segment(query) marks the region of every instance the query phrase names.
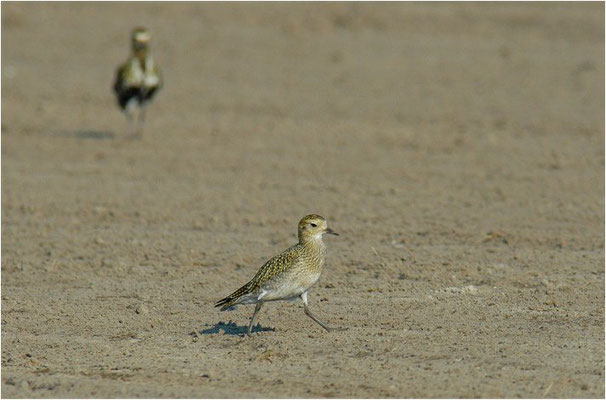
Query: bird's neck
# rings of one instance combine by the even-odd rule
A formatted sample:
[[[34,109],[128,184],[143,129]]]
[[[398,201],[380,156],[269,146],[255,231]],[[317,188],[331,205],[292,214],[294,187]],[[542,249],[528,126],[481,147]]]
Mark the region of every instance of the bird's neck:
[[[144,66],[148,58],[149,52],[148,48],[143,48],[141,49],[137,49],[133,50],[133,54],[143,66]]]
[[[325,249],[325,245],[322,239],[322,234],[317,235],[303,236],[299,237],[299,243],[303,246],[312,250],[313,251],[317,251],[324,254]]]
[[[313,236],[300,238],[299,244],[303,249],[303,256],[307,263],[309,268],[319,273],[322,271],[324,263],[326,252],[325,244],[322,239],[321,235],[315,237]]]

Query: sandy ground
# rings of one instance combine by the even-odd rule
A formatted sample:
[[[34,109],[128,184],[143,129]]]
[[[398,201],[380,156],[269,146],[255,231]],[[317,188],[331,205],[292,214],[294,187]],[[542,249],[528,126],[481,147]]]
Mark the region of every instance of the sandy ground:
[[[604,4],[161,4],[2,4],[2,397],[604,397]],[[268,304],[260,314],[260,327],[250,339],[242,335],[254,307],[248,306],[222,314],[212,304],[248,280],[265,260],[296,242],[296,221],[309,212],[320,213],[341,236],[327,238],[328,261],[320,282],[311,292],[311,309],[329,324],[350,328],[346,331],[326,333],[305,316],[300,302]],[[149,27],[166,84],[153,103],[142,140],[127,139],[128,126],[111,93],[114,68],[127,57],[130,31],[136,24]]]

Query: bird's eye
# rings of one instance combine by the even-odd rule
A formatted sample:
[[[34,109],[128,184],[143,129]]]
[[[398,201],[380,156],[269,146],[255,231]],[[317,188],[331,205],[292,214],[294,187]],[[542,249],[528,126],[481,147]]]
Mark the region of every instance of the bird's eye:
[[[311,223],[309,224],[313,227],[317,227],[317,224],[315,223]]]

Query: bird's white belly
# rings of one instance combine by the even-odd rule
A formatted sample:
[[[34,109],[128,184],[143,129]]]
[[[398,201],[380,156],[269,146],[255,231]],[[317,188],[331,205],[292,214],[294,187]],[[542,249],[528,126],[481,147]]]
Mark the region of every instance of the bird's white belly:
[[[143,82],[143,86],[147,87],[148,88],[152,87],[157,86],[159,82],[159,78],[157,76],[153,75],[146,75],[144,78]]]
[[[271,282],[269,282],[263,286],[259,294],[258,300],[261,301],[287,300],[291,299],[295,299],[315,284],[318,280],[320,276],[320,273],[316,273],[302,279],[299,276],[298,279],[290,279],[286,278]]]

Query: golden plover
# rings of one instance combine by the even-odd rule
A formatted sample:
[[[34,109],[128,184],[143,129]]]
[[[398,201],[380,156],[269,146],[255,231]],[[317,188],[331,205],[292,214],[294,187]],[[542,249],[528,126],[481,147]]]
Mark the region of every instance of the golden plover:
[[[339,235],[328,227],[326,221],[322,216],[311,214],[302,218],[298,225],[298,234],[299,242],[268,261],[262,266],[251,280],[239,289],[216,303],[214,307],[222,307],[220,311],[225,311],[231,307],[240,304],[257,304],[249,324],[247,334],[250,335],[257,315],[265,302],[283,300],[296,300],[299,296],[303,301],[305,314],[328,331],[338,329],[329,327],[312,314],[308,306],[308,290],[318,281],[324,265],[326,249],[322,237],[325,234]]]
[[[152,56],[149,48],[149,44],[151,37],[150,33],[144,28],[135,28],[132,33],[131,43],[132,47],[132,53],[127,62],[120,66],[117,70],[116,79],[113,87],[120,107],[125,113],[132,126],[132,132],[133,136],[141,136],[143,125],[145,117],[145,107],[154,95],[162,86],[162,78],[159,70]],[[136,123],[133,115],[136,108],[139,108],[139,114]]]

